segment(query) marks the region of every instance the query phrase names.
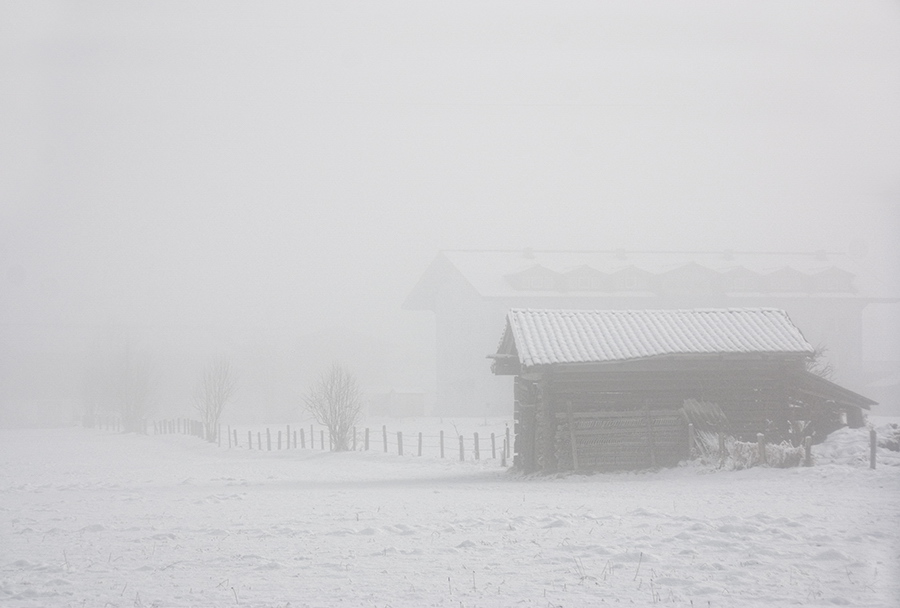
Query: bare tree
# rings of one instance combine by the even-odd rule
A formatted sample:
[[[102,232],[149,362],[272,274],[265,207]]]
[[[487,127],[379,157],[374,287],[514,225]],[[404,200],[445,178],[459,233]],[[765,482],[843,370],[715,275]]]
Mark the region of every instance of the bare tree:
[[[358,384],[352,373],[342,364],[335,362],[319,379],[304,398],[307,408],[318,423],[327,426],[335,452],[349,450],[350,432],[360,417],[361,405]]]
[[[812,355],[807,361],[806,366],[807,371],[819,376],[828,380],[833,380],[835,373],[834,365],[828,359],[828,348],[821,344],[816,346]]]
[[[208,364],[202,372],[193,397],[195,408],[198,412],[204,425],[207,440],[213,442],[217,440],[218,434],[219,421],[225,406],[233,397],[236,390],[236,378],[232,371],[230,363],[226,357],[217,357]]]

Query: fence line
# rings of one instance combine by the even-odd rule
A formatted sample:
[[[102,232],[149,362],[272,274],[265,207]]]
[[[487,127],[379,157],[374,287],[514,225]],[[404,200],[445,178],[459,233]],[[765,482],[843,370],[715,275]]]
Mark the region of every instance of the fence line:
[[[303,450],[334,451],[332,436],[323,428],[318,429],[318,441],[315,425],[292,429],[290,424],[276,430],[273,436],[272,426],[258,427],[246,430],[246,440],[242,440],[240,428],[229,425],[219,425],[215,437],[215,443],[221,448],[263,451]],[[411,434],[414,438],[414,449],[408,446],[404,451],[404,431],[389,432],[387,425],[382,425],[380,445],[371,443],[371,427],[354,427],[351,432],[349,446],[351,451],[368,451],[379,448],[385,453],[394,453],[401,456],[429,456],[443,458],[447,456],[445,431],[441,430],[436,434],[417,432]],[[507,423],[499,445],[497,433],[491,432],[489,436],[481,436],[477,431],[467,435],[457,435],[460,460],[480,460],[489,453],[492,460],[500,459],[504,464],[510,458],[512,442],[510,427]],[[183,434],[200,438],[209,437],[204,422],[186,418],[174,418],[152,421],[152,434]]]

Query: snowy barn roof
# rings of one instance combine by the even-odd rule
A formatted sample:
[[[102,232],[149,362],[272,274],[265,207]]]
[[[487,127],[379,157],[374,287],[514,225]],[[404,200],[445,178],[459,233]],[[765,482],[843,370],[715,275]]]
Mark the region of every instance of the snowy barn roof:
[[[507,324],[497,355],[498,359],[515,357],[522,367],[563,363],[604,363],[673,355],[784,354],[810,356],[814,350],[783,310],[768,308],[742,308],[736,309],[661,310],[553,310],[511,309],[507,316]]]

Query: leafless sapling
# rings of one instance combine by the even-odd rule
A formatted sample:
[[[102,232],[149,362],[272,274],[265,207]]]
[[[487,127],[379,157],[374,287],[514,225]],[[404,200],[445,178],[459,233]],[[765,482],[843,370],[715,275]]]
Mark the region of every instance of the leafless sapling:
[[[351,431],[358,421],[361,411],[361,404],[358,384],[352,373],[342,364],[334,362],[320,377],[303,399],[307,409],[317,422],[327,428],[335,451],[345,451],[349,449]]]
[[[236,379],[228,359],[224,357],[216,357],[203,369],[194,394],[194,405],[200,416],[205,428],[206,439],[211,442],[216,441],[218,433],[219,421],[225,406],[233,397],[236,390]]]

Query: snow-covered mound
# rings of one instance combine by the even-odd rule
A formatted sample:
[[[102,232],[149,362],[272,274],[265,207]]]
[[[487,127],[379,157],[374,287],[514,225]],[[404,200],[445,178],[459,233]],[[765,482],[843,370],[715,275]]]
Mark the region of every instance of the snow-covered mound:
[[[870,462],[870,429],[875,429],[877,438],[876,451],[876,466],[900,467],[900,451],[893,449],[900,434],[900,423],[889,419],[872,417],[868,426],[855,429],[843,428],[830,434],[822,444],[812,447],[815,465],[834,464],[868,467]]]

